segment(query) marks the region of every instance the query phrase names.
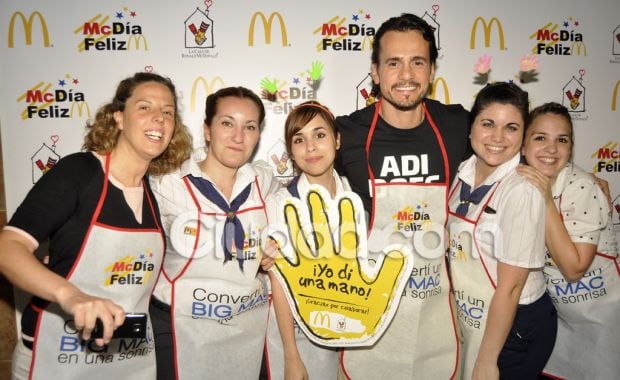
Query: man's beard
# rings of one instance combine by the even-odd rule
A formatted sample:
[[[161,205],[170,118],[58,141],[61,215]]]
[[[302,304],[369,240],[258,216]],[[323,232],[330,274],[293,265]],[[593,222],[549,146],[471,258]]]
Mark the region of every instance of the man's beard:
[[[410,111],[415,109],[421,104],[424,99],[424,95],[413,100],[397,102],[392,99],[391,97],[387,98],[382,98],[389,103],[396,109],[403,112]]]
[[[423,101],[425,96],[428,90],[422,93],[421,95],[414,99],[410,99],[401,101],[397,101],[392,98],[391,95],[388,97],[383,97],[383,99],[392,105],[396,109],[404,112],[413,110],[417,108]],[[421,87],[417,82],[416,84],[420,89]]]

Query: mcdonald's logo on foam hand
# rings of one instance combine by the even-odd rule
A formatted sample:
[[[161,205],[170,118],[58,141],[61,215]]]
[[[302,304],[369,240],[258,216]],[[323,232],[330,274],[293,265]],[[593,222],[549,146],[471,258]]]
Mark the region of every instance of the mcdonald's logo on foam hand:
[[[265,39],[265,44],[271,44],[271,36],[274,19],[278,18],[277,19],[280,27],[282,46],[288,46],[287,31],[286,26],[283,18],[279,12],[272,12],[268,18],[263,13],[259,11],[254,13],[250,20],[248,36],[248,46],[254,46],[254,36],[256,28],[256,22],[257,18],[261,20],[263,27]]]
[[[45,19],[40,12],[36,11],[31,13],[27,20],[23,12],[17,11],[11,16],[9,24],[8,39],[8,48],[14,48],[14,32],[16,19],[20,19],[23,27],[25,38],[25,44],[29,46],[32,45],[32,32],[35,16],[39,21],[43,38],[43,43],[44,47],[50,47],[49,34]]]
[[[222,78],[218,76],[213,78],[210,82],[202,76],[199,76],[194,80],[191,91],[190,104],[190,112],[195,112],[196,106],[196,95],[199,83],[203,85],[202,86],[205,91],[205,97],[221,88],[226,87]],[[216,89],[216,84],[220,85]]]
[[[495,23],[498,29],[499,43],[499,50],[505,50],[504,34],[502,24],[496,17],[492,17],[487,24],[486,20],[479,16],[475,20],[472,26],[470,38],[470,49],[475,49],[476,41],[476,34],[478,23],[482,23],[484,40],[484,45],[486,48],[490,47],[491,37],[491,31]]]
[[[311,317],[311,325],[313,326],[325,328],[330,328],[331,326],[331,322],[330,313],[326,312],[321,312],[315,311],[310,313]]]
[[[616,111],[617,110],[617,106],[618,94],[620,87],[620,80],[618,81],[617,81],[612,91],[611,105],[611,109],[612,111]]]
[[[430,92],[429,98],[436,100],[438,86],[441,84],[443,90],[444,98],[444,104],[450,104],[450,98],[449,89],[445,80],[443,77],[437,77],[434,81],[431,90],[431,94]]]
[[[127,48],[131,50],[132,42],[133,41],[135,48],[135,50],[140,50],[141,41],[143,43],[145,51],[149,51],[148,46],[145,36],[142,34],[133,34],[131,35],[130,35],[127,41]]]

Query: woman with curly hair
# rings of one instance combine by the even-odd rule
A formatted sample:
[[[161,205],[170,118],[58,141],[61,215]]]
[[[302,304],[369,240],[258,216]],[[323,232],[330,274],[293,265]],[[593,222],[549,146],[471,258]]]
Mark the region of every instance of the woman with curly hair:
[[[22,318],[22,336],[15,350],[12,373],[15,379],[56,377],[64,379],[85,378],[123,378],[130,372],[133,379],[155,379],[155,363],[154,344],[149,323],[143,338],[124,339],[113,336],[114,331],[124,323],[126,313],[148,313],[149,298],[158,275],[164,252],[164,239],[159,220],[159,213],[147,178],[148,174],[161,174],[173,170],[189,157],[191,150],[191,139],[178,114],[177,99],[174,85],[169,79],[153,73],[137,73],[119,83],[113,100],[99,109],[93,123],[87,125],[87,133],[83,146],[86,151],[72,154],[62,159],[35,184],[0,235],[0,270],[13,284],[35,296],[25,308]],[[42,264],[32,253],[49,238],[49,263]]]

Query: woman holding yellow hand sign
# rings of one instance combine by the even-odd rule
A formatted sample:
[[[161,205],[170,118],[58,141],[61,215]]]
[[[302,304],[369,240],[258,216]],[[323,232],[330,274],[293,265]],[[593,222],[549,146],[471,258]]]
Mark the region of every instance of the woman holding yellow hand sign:
[[[301,174],[293,179],[287,187],[267,198],[266,203],[270,223],[285,223],[279,213],[286,198],[292,197],[304,198],[311,184],[322,185],[332,197],[341,192],[350,190],[348,183],[345,179],[338,176],[334,169],[334,161],[339,144],[339,137],[334,124],[334,115],[325,107],[316,101],[309,101],[300,104],[290,113],[285,122],[285,138],[287,150]],[[270,378],[275,379],[305,379],[309,378],[320,379],[335,379],[338,372],[338,351],[332,348],[322,347],[310,341],[295,324],[284,291],[271,270],[270,274],[273,303],[271,309],[268,332],[267,353]]]
[[[528,94],[514,84],[501,82],[488,85],[479,92],[471,112],[472,125],[470,139],[475,155],[462,163],[449,197],[450,269],[459,322],[463,339],[461,375],[463,379],[535,379],[541,372],[553,348],[557,326],[557,315],[546,288],[542,269],[545,263],[544,249],[545,235],[544,221],[545,209],[544,199],[536,188],[514,172],[520,161],[520,150],[528,114]]]

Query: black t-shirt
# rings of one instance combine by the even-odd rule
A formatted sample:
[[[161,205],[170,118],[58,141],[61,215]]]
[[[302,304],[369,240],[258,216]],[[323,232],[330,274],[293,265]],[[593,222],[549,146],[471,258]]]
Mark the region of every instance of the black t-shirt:
[[[376,181],[434,182],[445,182],[444,162],[439,143],[427,118],[419,126],[409,129],[401,129],[392,127],[379,116],[370,147],[370,160],[366,159],[365,146],[376,105],[372,105],[349,115],[336,118],[336,122],[340,135],[341,144],[337,159],[336,166],[339,173],[347,177],[353,190],[361,197],[367,212],[371,211],[371,201],[369,187],[368,161],[369,161]],[[469,113],[460,105],[444,105],[434,100],[426,99],[425,104],[443,140],[448,158],[450,174],[449,183],[454,179],[458,166],[470,151],[468,138],[469,130]]]
[[[100,162],[91,152],[80,152],[64,157],[47,173],[41,177],[29,192],[7,225],[18,228],[28,233],[41,243],[49,239],[49,269],[63,277],[67,276],[77,257],[94,214],[103,189],[104,173]],[[146,189],[155,209],[155,219],[145,193],[144,195],[142,214],[142,223],[137,222],[132,210],[125,200],[122,190],[108,182],[108,193],[98,218],[99,222],[107,225],[125,228],[156,228],[159,223],[159,212],[147,178],[145,178]],[[31,307],[27,307],[22,318],[22,328],[25,334],[32,336],[36,319],[36,313]],[[39,306],[45,305],[43,301],[35,297],[32,301]]]

